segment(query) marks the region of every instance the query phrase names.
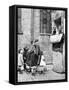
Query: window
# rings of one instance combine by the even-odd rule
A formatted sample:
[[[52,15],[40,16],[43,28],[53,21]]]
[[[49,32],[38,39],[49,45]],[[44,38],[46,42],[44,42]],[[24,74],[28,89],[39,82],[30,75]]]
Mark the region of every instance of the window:
[[[23,34],[21,24],[21,8],[18,8],[18,34]]]
[[[52,33],[51,24],[51,10],[48,10],[44,9],[46,10],[42,9],[40,11],[40,35],[47,35],[45,34],[50,35]]]

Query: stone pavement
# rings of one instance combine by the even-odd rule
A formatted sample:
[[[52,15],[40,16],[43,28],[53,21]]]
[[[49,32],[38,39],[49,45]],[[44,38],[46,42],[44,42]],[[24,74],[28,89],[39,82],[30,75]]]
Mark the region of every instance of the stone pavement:
[[[23,73],[21,74],[18,73],[18,82],[22,82],[31,81],[36,81],[49,80],[56,80],[65,79],[65,74],[63,74],[57,73],[52,70],[52,66],[50,65],[47,66],[47,71],[46,72],[42,74],[36,73],[34,77],[31,73],[30,73],[23,71]]]

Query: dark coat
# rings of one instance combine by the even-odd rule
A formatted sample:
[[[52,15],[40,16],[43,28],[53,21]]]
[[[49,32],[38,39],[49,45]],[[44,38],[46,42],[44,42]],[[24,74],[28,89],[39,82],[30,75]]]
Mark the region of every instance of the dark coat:
[[[41,57],[40,59],[41,54],[40,53],[40,49],[39,45],[34,45],[35,49],[36,50],[31,50],[31,51],[27,53],[27,61],[26,62],[28,66],[35,66],[39,65],[40,61]]]
[[[63,34],[60,42],[56,43],[53,43],[53,49],[54,51],[58,51],[62,53],[63,52],[63,48],[64,38],[64,34]]]

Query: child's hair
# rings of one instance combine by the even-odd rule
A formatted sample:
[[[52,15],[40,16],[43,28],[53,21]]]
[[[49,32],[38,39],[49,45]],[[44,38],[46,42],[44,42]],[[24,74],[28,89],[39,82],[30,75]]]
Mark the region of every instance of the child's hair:
[[[24,51],[28,51],[28,47],[26,47],[28,46],[24,47]]]
[[[32,39],[31,44],[33,44],[33,40]]]
[[[35,39],[34,43],[38,42],[40,40],[36,39]]]
[[[22,49],[19,49],[18,52],[19,54]]]

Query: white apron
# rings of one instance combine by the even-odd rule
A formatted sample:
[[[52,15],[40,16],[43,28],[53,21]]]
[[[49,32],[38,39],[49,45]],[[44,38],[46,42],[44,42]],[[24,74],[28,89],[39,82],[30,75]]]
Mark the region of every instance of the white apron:
[[[43,54],[41,57],[40,67],[41,66],[46,66],[46,64],[45,59]]]

